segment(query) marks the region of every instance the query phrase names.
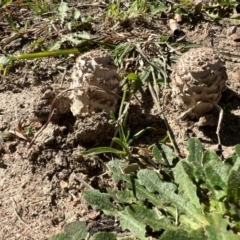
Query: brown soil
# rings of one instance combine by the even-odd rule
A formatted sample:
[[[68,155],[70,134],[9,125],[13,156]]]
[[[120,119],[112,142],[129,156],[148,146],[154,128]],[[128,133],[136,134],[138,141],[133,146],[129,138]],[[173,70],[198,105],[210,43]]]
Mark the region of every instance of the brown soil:
[[[83,190],[90,188],[95,188],[105,192],[106,187],[113,184],[107,171],[106,164],[109,159],[104,156],[83,157],[78,153],[83,150],[98,146],[109,146],[115,131],[115,126],[109,123],[109,114],[101,112],[81,117],[75,117],[69,112],[56,112],[47,127],[36,139],[33,145],[29,148],[33,136],[46,122],[50,112],[52,102],[58,93],[67,88],[71,79],[72,68],[77,56],[71,55],[53,58],[53,57],[16,62],[9,68],[6,76],[2,75],[0,89],[0,130],[2,134],[0,150],[1,157],[0,170],[0,216],[1,222],[0,239],[48,239],[52,235],[61,231],[64,224],[77,220],[86,222],[91,233],[104,229],[119,231],[118,227],[114,219],[108,218],[93,210],[87,205],[83,197]],[[46,26],[44,18],[51,19],[52,15],[37,16],[28,8],[15,3],[0,11],[0,56],[4,54],[18,54],[22,51],[27,52],[34,52],[43,51],[46,44],[60,39],[71,32],[58,21],[53,22],[51,26]],[[141,33],[152,34],[171,33],[166,21],[161,20],[160,16],[136,18],[119,26],[114,26],[110,19],[107,24],[103,22],[101,15],[106,6],[101,4],[94,6],[95,1],[67,1],[81,11],[82,17],[99,16],[93,22],[91,27],[87,23],[72,31],[90,31],[93,37],[102,37],[113,43],[130,39],[137,39]],[[226,65],[229,77],[227,84],[228,89],[223,94],[220,105],[224,107],[231,107],[225,113],[220,133],[224,158],[233,153],[235,144],[240,143],[240,112],[239,107],[240,79],[238,58],[226,57]],[[227,31],[231,25],[226,21],[211,21],[202,15],[193,25],[184,21],[180,28],[185,32],[187,41],[205,46],[221,49],[235,55],[240,55],[240,48],[227,36]],[[135,99],[131,101],[130,110],[130,127],[133,133],[149,126],[154,127],[155,131],[148,132],[135,143],[135,147],[146,147],[165,136],[166,130],[162,118],[158,115],[150,94],[147,89],[143,89],[142,93]],[[197,137],[203,142],[205,147],[216,149],[217,144],[216,125],[218,118],[218,111],[213,110],[207,123],[185,120],[176,120],[179,113],[173,111],[170,104],[164,107],[165,114],[182,155],[186,154],[185,146],[188,137]],[[21,33],[17,36],[2,13],[10,14],[13,21]],[[23,135],[22,129],[32,126],[28,133]],[[34,44],[40,38],[44,37],[43,44]],[[26,23],[29,30],[23,31]],[[15,34],[17,38],[10,38]]]

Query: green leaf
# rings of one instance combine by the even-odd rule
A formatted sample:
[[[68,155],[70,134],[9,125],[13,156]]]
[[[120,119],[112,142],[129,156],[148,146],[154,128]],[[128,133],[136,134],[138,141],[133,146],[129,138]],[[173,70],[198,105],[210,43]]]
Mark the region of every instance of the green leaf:
[[[116,143],[122,147],[123,150],[124,148],[124,151],[125,155],[128,150],[128,144],[125,142],[126,138],[125,140],[123,136],[121,139],[120,139],[116,137],[114,137],[113,136],[112,141]]]
[[[147,69],[143,70],[140,76],[141,82],[144,83],[149,77],[151,73],[150,69],[149,71],[149,66]]]
[[[50,238],[50,240],[72,240],[72,238],[67,236],[66,234],[62,233],[55,235]]]
[[[240,170],[240,157],[238,157],[234,165],[230,171],[228,178],[227,185],[227,198],[229,202],[234,204],[240,207]]]
[[[150,14],[153,15],[164,12],[165,11],[169,8],[167,5],[158,5],[156,6],[151,4],[151,6],[149,3],[148,9],[149,7]]]
[[[99,154],[106,153],[113,153],[117,155],[124,155],[125,153],[125,152],[117,150],[113,148],[109,147],[98,147],[100,148],[95,148],[85,151],[80,152],[80,155],[86,156]]]
[[[187,149],[189,150],[189,154],[187,160],[189,165],[188,170],[188,175],[191,176],[192,180],[196,181],[194,182],[199,182],[200,180],[205,181],[206,178],[203,170],[202,163],[203,151],[201,142],[197,139],[195,138],[191,138],[190,140],[189,138],[187,145]]]
[[[129,73],[127,77],[128,80],[133,82],[131,84],[131,90],[134,92],[132,93],[136,93],[142,86],[142,82],[140,78],[137,74],[133,73]]]
[[[185,230],[190,231],[199,229],[199,224],[198,224],[193,221],[188,217],[180,212],[176,210],[175,211],[176,215],[176,219],[177,223],[176,225],[184,226]]]
[[[73,222],[66,224],[64,227],[64,232],[67,236],[72,237],[72,240],[80,240],[85,239],[88,233],[87,230],[85,223],[81,222]]]
[[[136,81],[140,80],[139,76],[137,74],[133,73],[130,73],[127,75],[127,79],[131,81]]]
[[[203,156],[204,174],[205,172],[207,182],[211,184],[214,187],[218,186],[224,190],[226,190],[227,186],[227,181],[230,168],[229,165],[225,164],[221,161],[220,160],[215,152],[211,150],[206,150]]]
[[[113,174],[113,179],[116,181],[125,180],[127,177],[128,176],[124,174],[122,170],[127,167],[128,164],[122,161],[116,160],[112,160],[114,161],[110,161],[107,165],[109,169]]]
[[[101,232],[94,234],[92,238],[89,240],[117,240],[117,238],[116,233],[108,232]]]
[[[89,189],[84,192],[84,197],[85,199],[93,208],[101,210],[105,210],[111,212],[113,213],[111,214],[115,214],[116,210],[116,207],[111,203],[109,194],[103,193],[102,193],[98,190],[93,189]]]
[[[54,42],[49,45],[48,44],[47,50],[50,51],[59,50],[61,46],[64,41],[62,40]]]
[[[131,140],[132,141],[138,138],[143,135],[146,131],[150,130],[154,130],[155,129],[151,127],[147,127],[145,128],[134,134],[134,135]]]
[[[125,211],[120,212],[119,215],[120,224],[122,228],[122,230],[126,230],[127,229],[131,231],[135,236],[141,240],[147,240],[149,239],[145,237],[146,231],[146,224],[145,224],[134,217],[134,215],[130,207],[127,207],[123,210]]]
[[[155,157],[156,161],[162,164],[166,164],[171,166],[173,165],[173,161],[176,157],[173,152],[173,150],[169,147],[162,143],[158,143],[154,145],[153,148],[152,152],[154,157]]]
[[[225,240],[239,240],[240,238],[240,237],[235,234],[230,230],[228,230],[229,225],[229,221],[225,218],[222,217],[222,214],[210,214],[206,216],[210,224],[206,226],[205,225],[204,231],[205,229],[205,234],[209,237],[206,239],[213,240],[220,240],[218,239]]]
[[[133,193],[133,191],[127,190],[129,189],[119,191],[111,188],[107,188],[107,192],[110,194],[113,199],[121,203],[128,203],[130,204],[136,202],[137,199],[136,198]]]
[[[161,181],[159,176],[156,172],[146,169],[142,170],[141,170],[137,173],[140,183],[140,184],[144,185],[150,192],[158,192],[160,196],[160,197],[173,206],[175,206],[177,209],[185,214],[191,219],[196,222],[196,223],[205,225],[209,223],[208,222],[201,211],[201,210],[197,209],[196,206],[191,203],[188,199],[181,195],[175,194],[175,189],[174,191],[175,186],[174,184]]]
[[[184,228],[172,229],[165,231],[161,237],[160,236],[160,240],[175,240],[179,239],[184,240],[200,240],[204,239],[209,240],[240,240],[239,236],[238,236],[231,231],[226,230],[228,229],[229,224],[228,220],[223,218],[221,214],[212,214],[206,216],[210,224],[200,228],[193,231],[186,231]]]
[[[109,170],[113,173],[113,179],[116,181],[124,180],[125,181],[128,188],[132,190],[135,197],[140,200],[144,200],[148,199],[154,206],[159,207],[163,207],[166,202],[164,199],[160,199],[158,195],[153,194],[150,192],[144,187],[140,185],[138,180],[134,179],[131,175],[127,175],[122,173],[121,169],[122,169],[128,164],[121,162],[123,161],[116,160],[108,162],[108,166]]]
[[[160,240],[207,240],[205,233],[204,235],[204,230],[201,228],[194,231],[190,232],[187,231],[182,228],[177,228],[179,229],[169,230],[165,231],[161,237],[160,236]],[[215,240],[217,240],[216,238]]]
[[[196,138],[192,138],[188,140],[187,144],[187,148],[189,151],[188,161],[191,162],[195,162],[199,164],[201,164],[202,157],[203,153],[202,143]]]
[[[127,210],[129,214],[130,214],[136,219],[142,223],[146,224],[144,225],[149,225],[153,230],[158,231],[169,228],[174,228],[172,225],[171,221],[163,215],[161,213],[157,208],[151,209],[149,209],[145,206],[141,204],[132,204],[131,207],[127,207]]]
[[[10,63],[12,59],[12,57],[6,56],[1,56],[0,59],[0,66],[2,66],[6,65]]]
[[[91,37],[89,33],[85,31],[81,32],[83,33],[79,33],[74,37],[77,38],[83,39],[90,40]]]
[[[240,157],[240,144],[238,144],[235,146],[235,150],[238,157]]]
[[[128,165],[123,169],[122,169],[125,174],[130,174],[138,171],[139,169],[140,171],[140,167],[138,163],[133,163]]]
[[[61,23],[63,23],[66,16],[67,16],[67,12],[69,8],[68,7],[67,3],[66,3],[62,1],[61,2],[59,6],[58,11],[60,17]]]
[[[134,237],[117,237],[117,240],[136,240],[136,238]]]
[[[13,0],[1,0],[0,3],[0,9],[6,7],[13,2],[11,1]]]
[[[81,15],[80,11],[76,8],[73,8],[73,18],[76,20],[78,20]]]
[[[174,169],[174,174],[176,182],[177,183],[179,184],[179,189],[178,189],[182,194],[185,197],[193,204],[198,208],[200,209],[201,208],[197,194],[197,189],[196,185],[192,182],[191,173],[189,171],[191,168],[189,164],[185,161],[184,160],[180,160]]]

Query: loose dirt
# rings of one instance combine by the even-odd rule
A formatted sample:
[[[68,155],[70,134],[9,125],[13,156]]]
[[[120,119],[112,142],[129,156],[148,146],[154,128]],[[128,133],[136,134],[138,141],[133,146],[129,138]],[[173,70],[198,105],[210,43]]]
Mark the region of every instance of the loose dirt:
[[[83,150],[99,146],[109,146],[115,133],[115,126],[111,123],[109,114],[102,112],[87,115],[83,117],[74,117],[70,111],[55,111],[50,122],[29,149],[30,143],[34,135],[46,122],[51,112],[51,104],[57,94],[69,87],[72,71],[77,55],[70,55],[15,62],[9,69],[6,76],[2,75],[0,89],[0,129],[1,133],[0,154],[1,159],[0,168],[0,218],[1,224],[0,239],[33,239],[44,240],[61,231],[63,226],[67,223],[75,221],[86,221],[90,233],[102,230],[120,231],[115,221],[91,209],[86,203],[83,197],[83,190],[90,188],[95,188],[103,191],[114,184],[111,180],[106,167],[108,157],[104,156],[83,157],[79,153]],[[27,52],[36,52],[45,50],[36,41],[43,41],[46,45],[55,40],[59,40],[64,34],[70,34],[69,30],[61,26],[61,22],[57,21],[46,27],[44,20],[49,15],[33,15],[32,10],[15,2],[7,8],[1,9],[0,26],[0,55],[7,54],[18,54],[22,51]],[[90,31],[92,37],[103,37],[105,41],[113,43],[125,41],[129,38],[137,40],[141,32],[147,35],[152,34],[172,33],[165,20],[161,20],[161,16],[141,16],[125,22],[118,26],[114,26],[114,21],[109,18],[107,24],[101,14],[107,6],[100,3],[94,6],[95,2],[87,1],[69,1],[70,5],[79,8],[82,17],[96,16],[91,24],[85,23],[71,31],[75,32]],[[224,158],[234,153],[234,146],[240,142],[240,102],[239,59],[223,55],[226,59],[226,65],[228,73],[227,89],[223,94],[220,104],[225,111],[220,133]],[[149,89],[144,89],[130,102],[129,117],[129,124],[132,134],[148,126],[154,127],[155,131],[150,131],[145,134],[133,145],[141,148],[149,146],[166,135],[166,128],[154,105]],[[217,150],[216,124],[218,120],[218,111],[213,110],[207,119],[202,119],[201,122],[186,120],[176,120],[179,113],[175,112],[169,102],[163,111],[168,121],[173,135],[182,155],[186,155],[186,142],[189,137],[197,137],[202,141],[205,147]],[[228,36],[227,32],[231,25],[226,20],[212,21],[203,17],[190,24],[186,19],[181,26],[181,30],[185,32],[187,41],[203,46],[212,47],[239,56],[240,50]],[[20,30],[20,34],[16,34],[5,19],[4,14],[10,14],[13,21]],[[23,30],[27,23],[27,30]],[[65,47],[72,47],[65,43]]]

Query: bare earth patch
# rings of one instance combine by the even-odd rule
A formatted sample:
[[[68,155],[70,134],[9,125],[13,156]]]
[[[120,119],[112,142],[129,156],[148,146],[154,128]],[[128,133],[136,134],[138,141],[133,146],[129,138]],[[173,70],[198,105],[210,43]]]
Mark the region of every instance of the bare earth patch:
[[[102,229],[120,231],[118,224],[112,219],[104,216],[88,207],[83,197],[83,190],[89,188],[95,188],[103,191],[113,184],[106,168],[106,163],[109,159],[105,156],[82,157],[79,153],[83,150],[98,146],[109,146],[115,131],[115,127],[112,123],[108,111],[100,111],[78,116],[74,116],[71,112],[69,106],[58,106],[49,123],[29,149],[29,145],[34,135],[46,122],[51,112],[51,105],[56,95],[68,88],[72,82],[71,77],[76,59],[78,55],[54,57],[16,62],[10,67],[7,75],[1,79],[0,94],[0,129],[1,133],[0,154],[0,218],[1,224],[0,239],[21,239],[44,240],[61,231],[63,226],[67,223],[75,221],[85,221],[90,232],[96,232]],[[101,13],[107,7],[101,4],[94,6],[92,1],[69,1],[74,6],[79,8],[83,17],[94,16],[100,16],[94,20],[90,29],[87,24],[83,24],[76,29],[71,30],[77,32],[90,31],[93,37],[103,37],[106,42],[116,43],[130,39],[134,41],[146,35],[168,33],[172,32],[160,16],[135,18],[131,21],[127,21],[118,26],[113,26],[110,17],[108,23],[102,23]],[[3,16],[0,20],[0,31],[3,36],[0,41],[0,55],[7,54],[17,54],[23,49],[30,48],[29,52],[42,51],[36,43],[36,48],[29,44],[40,39],[41,35],[45,36],[44,41],[49,42],[71,32],[61,28],[60,22],[56,22],[52,29],[48,31],[41,16],[33,19],[28,8],[13,5],[8,8],[16,7],[21,13],[16,10],[12,14],[13,20],[17,22],[19,29],[23,29],[27,18],[34,32],[24,32],[15,39],[7,41],[14,33]],[[240,82],[237,73],[239,67],[238,58],[227,57],[223,53],[226,63],[228,78],[226,85],[228,89],[224,93],[219,103],[224,107],[230,106],[230,110],[226,109],[220,133],[223,146],[223,156],[226,157],[233,153],[233,147],[240,142],[240,101],[239,97],[240,89]],[[217,143],[216,128],[219,112],[213,109],[209,117],[202,122],[191,120],[177,120],[179,115],[169,101],[163,109],[182,156],[186,154],[186,142],[189,137],[197,137],[202,141],[205,147],[217,150]],[[131,129],[134,133],[146,127],[151,126],[156,130],[148,132],[135,143],[137,147],[148,146],[165,136],[166,132],[165,126],[154,105],[150,93],[146,88],[130,102],[129,116]],[[199,21],[195,26],[184,22],[180,29],[185,32],[187,41],[206,47],[213,47],[236,55],[240,55],[240,48],[233,44],[227,33],[230,26],[226,21],[210,22]],[[60,98],[62,102],[68,101],[67,94]]]

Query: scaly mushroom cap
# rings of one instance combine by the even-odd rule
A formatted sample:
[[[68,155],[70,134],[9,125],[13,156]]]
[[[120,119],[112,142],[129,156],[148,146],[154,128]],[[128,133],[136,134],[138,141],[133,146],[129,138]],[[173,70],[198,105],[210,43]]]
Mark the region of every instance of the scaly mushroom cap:
[[[205,115],[208,112],[214,107],[214,104],[217,104],[221,97],[221,93],[226,89],[225,83],[227,79],[227,75],[225,65],[224,67],[224,62],[220,57],[217,51],[216,51],[211,48],[204,47],[200,48],[194,48],[185,53],[181,56],[176,64],[173,69],[171,86],[172,88],[172,101],[176,104],[178,109],[182,112],[187,112],[186,116],[193,118],[198,118]]]
[[[219,3],[222,1],[220,0],[195,0],[193,1],[195,5],[200,4],[206,4]]]
[[[70,97],[73,102],[71,106],[71,110],[74,116],[96,112],[104,110],[107,112],[114,111],[116,107],[117,101],[117,96],[111,93],[117,90],[119,86],[119,77],[117,73],[117,68],[114,64],[112,58],[106,51],[102,50],[95,50],[82,55],[76,59],[76,63],[73,70],[71,88],[85,86],[83,87],[92,86],[99,87],[103,91],[99,90],[93,89],[89,87],[89,89],[79,89],[71,93]]]

